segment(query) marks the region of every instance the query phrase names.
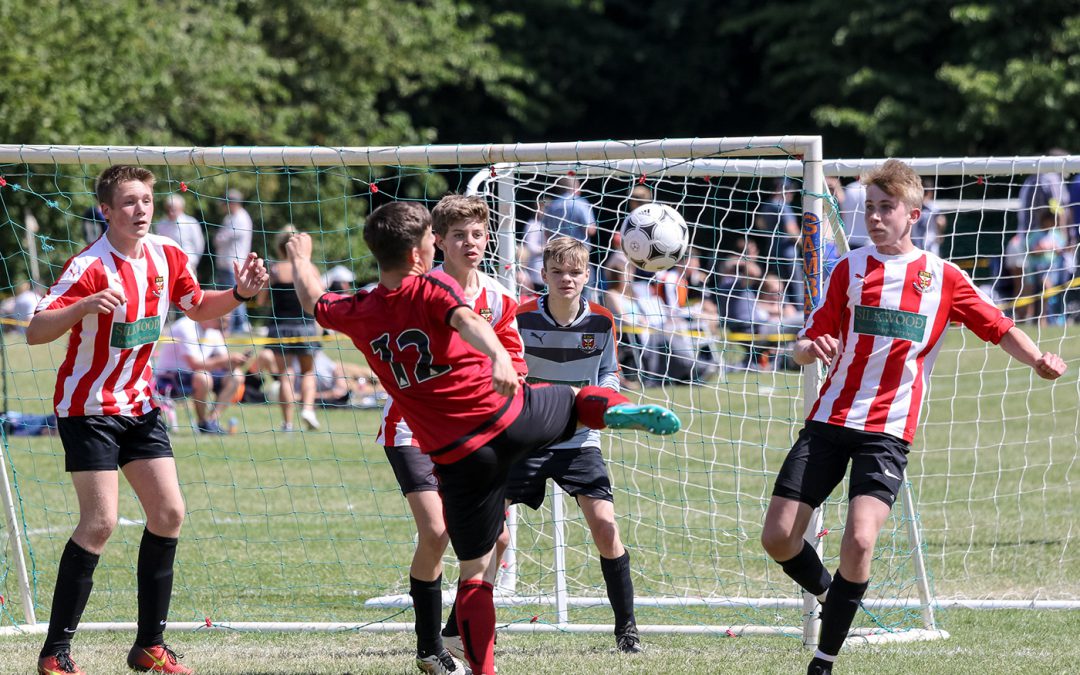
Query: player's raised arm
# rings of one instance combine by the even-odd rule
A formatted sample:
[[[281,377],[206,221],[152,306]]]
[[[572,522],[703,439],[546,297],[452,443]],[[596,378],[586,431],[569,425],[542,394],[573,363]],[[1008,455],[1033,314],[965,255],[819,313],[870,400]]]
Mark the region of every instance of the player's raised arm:
[[[293,234],[286,244],[286,250],[293,269],[294,283],[297,295],[305,312],[313,315],[317,301],[325,292],[319,273],[311,262],[312,244],[311,237],[305,233]]]
[[[1066,372],[1067,367],[1063,359],[1056,354],[1049,352],[1042,352],[1029,336],[1014,325],[1002,338],[999,344],[1012,357],[1033,368],[1041,378],[1049,380],[1057,379]]]
[[[451,327],[458,331],[464,340],[487,356],[492,359],[492,387],[499,395],[512,396],[517,393],[519,385],[517,373],[510,355],[500,342],[490,324],[476,313],[466,307],[461,307],[453,311],[450,320]]]
[[[196,306],[184,313],[193,320],[200,321],[220,317],[234,310],[242,303],[254,299],[267,284],[269,277],[263,261],[256,253],[251,252],[242,264],[233,261],[235,285],[232,289],[204,292],[202,301]]]

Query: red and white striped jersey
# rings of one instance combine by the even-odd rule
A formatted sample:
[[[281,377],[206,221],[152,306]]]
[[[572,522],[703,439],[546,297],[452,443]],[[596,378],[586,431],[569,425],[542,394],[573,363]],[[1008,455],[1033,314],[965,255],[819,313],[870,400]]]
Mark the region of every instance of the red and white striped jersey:
[[[59,278],[36,308],[36,312],[59,309],[110,287],[127,299],[110,314],[89,314],[72,327],[64,360],[58,371],[54,399],[54,408],[58,416],[111,415],[140,416],[156,408],[152,395],[151,359],[171,302],[186,311],[201,303],[203,292],[187,266],[187,256],[173,240],[149,233],[141,243],[143,256],[129,259],[118,251],[102,236],[67,262]]]
[[[1014,324],[977,288],[967,274],[955,265],[920,249],[898,256],[880,255],[871,245],[853,251],[838,262],[826,286],[824,302],[812,312],[799,336],[813,339],[830,334],[839,340],[838,354],[832,362],[817,399],[807,419],[865,431],[886,433],[912,442],[932,368],[940,349],[941,339],[951,322],[960,322],[985,341],[997,344]]]
[[[516,317],[518,306],[517,300],[505,286],[491,276],[477,271],[479,282],[475,296],[464,298],[471,308],[491,324],[502,345],[510,353],[519,376],[524,377],[527,373],[527,366],[524,359],[524,347],[518,330]],[[383,417],[377,437],[377,443],[386,447],[418,446],[408,425],[403,419],[399,407],[395,405],[392,398],[388,398],[384,406]],[[445,272],[443,266],[439,265],[431,270]]]

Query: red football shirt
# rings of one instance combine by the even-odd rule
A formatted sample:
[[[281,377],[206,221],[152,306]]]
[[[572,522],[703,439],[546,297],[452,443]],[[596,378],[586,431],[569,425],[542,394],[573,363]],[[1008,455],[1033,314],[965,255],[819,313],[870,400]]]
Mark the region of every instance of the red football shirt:
[[[458,283],[443,272],[434,271],[426,275],[406,277],[398,289],[390,290],[381,285],[368,292],[361,291],[351,296],[329,293],[323,295],[316,304],[315,317],[320,326],[346,334],[365,356],[370,366],[401,409],[402,415],[416,436],[422,450],[440,464],[452,463],[466,456],[506,429],[522,411],[522,393],[510,399],[499,395],[491,387],[492,370],[490,359],[469,345],[449,324],[451,313],[459,308],[469,311]]]

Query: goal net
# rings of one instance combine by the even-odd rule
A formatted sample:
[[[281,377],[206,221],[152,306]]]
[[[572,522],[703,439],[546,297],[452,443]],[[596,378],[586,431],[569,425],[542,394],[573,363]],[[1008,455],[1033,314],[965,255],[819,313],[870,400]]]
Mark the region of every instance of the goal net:
[[[815,376],[794,371],[786,354],[802,308],[788,309],[822,281],[802,272],[827,266],[845,247],[829,237],[844,211],[826,188],[824,174],[856,175],[865,165],[822,161],[817,137],[782,137],[482,146],[375,148],[121,148],[0,146],[0,296],[43,290],[94,233],[93,178],[108,163],[142,163],[156,171],[159,219],[165,196],[180,195],[209,243],[222,222],[226,191],[240,190],[255,226],[254,249],[273,260],[273,236],[289,223],[314,235],[319,265],[352,288],[375,278],[374,264],[359,235],[364,216],[386,200],[409,199],[432,205],[447,191],[482,193],[493,207],[491,272],[514,284],[530,281],[529,222],[555,194],[559,177],[574,176],[597,218],[593,257],[599,282],[607,283],[612,241],[637,187],[679,210],[689,225],[699,267],[677,267],[661,281],[632,278],[649,303],[640,326],[628,326],[625,372],[631,396],[671,405],[687,428],[672,440],[620,432],[603,435],[622,538],[630,550],[642,629],[810,635],[800,591],[761,550],[758,537],[773,478],[799,427]],[[223,423],[235,418],[236,433],[222,436],[196,433],[190,399],[172,400],[178,424],[171,434],[188,511],[178,555],[171,625],[323,629],[402,630],[412,618],[403,603],[414,539],[411,517],[376,438],[380,389],[364,379],[363,360],[349,342],[327,335],[321,345],[351,392],[318,408],[319,430],[284,433],[270,373],[248,377],[250,399],[222,412]],[[1079,424],[1076,377],[1045,384],[1000,351],[957,329],[938,360],[927,415],[909,465],[910,486],[880,540],[870,593],[857,629],[866,636],[939,636],[930,599],[985,603],[1077,602],[1080,565],[1069,544]],[[54,381],[64,343],[28,347],[17,330],[26,317],[12,310],[4,321],[3,372],[4,547],[0,553],[0,628],[36,629],[47,620],[57,559],[79,516],[57,437],[47,434]],[[611,630],[596,551],[574,501],[553,495],[539,512],[515,511],[515,544],[500,576],[499,622],[512,630]],[[920,172],[938,178],[942,253],[995,287],[1008,282],[991,266],[1002,254],[1024,178],[1042,165],[969,160],[921,164]],[[133,495],[121,480],[120,521],[99,567],[84,627],[114,626],[135,618],[134,572],[143,516]],[[1077,361],[1066,313],[1048,300],[1029,328],[1044,346]],[[841,487],[810,535],[834,569],[845,516]],[[269,309],[248,307],[252,331],[229,335],[229,349],[260,352]],[[208,287],[218,266],[211,243],[197,270]],[[445,579],[456,579],[451,553]],[[658,302],[669,291],[675,304]]]

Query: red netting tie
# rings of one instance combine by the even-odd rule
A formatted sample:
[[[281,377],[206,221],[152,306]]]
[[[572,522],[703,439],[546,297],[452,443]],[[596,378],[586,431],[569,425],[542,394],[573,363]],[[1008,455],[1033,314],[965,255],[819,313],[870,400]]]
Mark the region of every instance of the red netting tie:
[[[188,191],[188,187],[186,183],[182,181],[181,181],[179,185],[179,188],[181,192],[186,192]]]
[[[504,560],[500,562],[500,567],[503,569],[508,569],[509,567],[509,563]]]
[[[644,174],[641,174],[637,180],[637,184],[641,185],[645,184],[647,178],[647,174],[643,173]]]
[[[204,618],[206,628],[212,628],[213,626],[211,618],[208,616]]]
[[[983,185],[985,181],[985,177],[983,176],[977,176],[976,179],[976,184],[979,185]]]
[[[573,170],[568,170],[567,173],[568,176],[572,177],[576,175],[576,172]]]
[[[707,175],[705,176],[704,177],[704,181],[707,183],[711,183],[712,177],[711,175]]]
[[[377,182],[374,182],[370,184],[370,192],[373,194],[380,192],[378,187]]]
[[[0,176],[0,188],[7,186],[7,182],[4,177]]]
[[[490,165],[489,170],[490,177],[492,178],[496,177],[496,169],[494,165]]]
[[[725,633],[728,637],[732,637],[734,638],[739,637],[739,635],[730,629],[725,629]]]
[[[539,620],[539,616],[537,615],[531,616],[530,623],[537,623]]]
[[[2,595],[0,595],[0,606],[4,605],[5,603],[4,596]]]
[[[819,532],[817,533],[816,538],[820,539],[829,534],[829,532],[830,532],[828,528],[824,528]]]

